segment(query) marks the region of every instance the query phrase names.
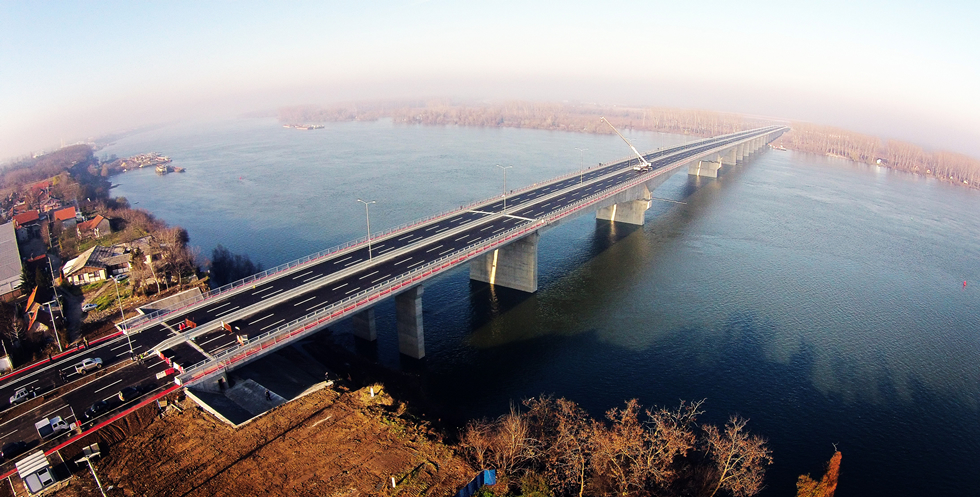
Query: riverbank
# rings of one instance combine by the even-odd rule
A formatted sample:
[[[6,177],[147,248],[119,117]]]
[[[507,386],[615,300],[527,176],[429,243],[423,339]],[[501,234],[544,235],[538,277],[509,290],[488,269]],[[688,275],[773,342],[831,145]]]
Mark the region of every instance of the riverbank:
[[[918,145],[896,140],[885,139],[829,126],[700,110],[609,106],[590,104],[511,102],[484,104],[459,103],[446,100],[429,100],[409,102],[362,102],[329,106],[298,106],[279,109],[280,122],[314,122],[369,121],[386,118],[405,124],[524,128],[597,134],[611,134],[612,130],[598,121],[602,115],[622,129],[708,137],[774,124],[788,124],[792,129],[772,144],[789,150],[845,158],[859,162],[908,172],[971,188],[980,188],[980,160],[961,154],[941,150],[929,151]]]

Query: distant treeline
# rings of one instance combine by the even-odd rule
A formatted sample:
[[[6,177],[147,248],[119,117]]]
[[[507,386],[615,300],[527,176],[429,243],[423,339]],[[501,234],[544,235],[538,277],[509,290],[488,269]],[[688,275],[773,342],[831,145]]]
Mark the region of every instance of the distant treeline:
[[[803,152],[843,157],[859,162],[878,165],[923,175],[932,176],[944,181],[968,185],[975,188],[980,188],[980,160],[963,155],[944,151],[930,152],[910,143],[892,140],[882,140],[876,137],[836,128],[805,123],[793,123],[791,131],[781,136],[772,145]]]
[[[285,123],[307,123],[353,121],[370,121],[390,117],[394,122],[409,124],[528,128],[602,134],[611,134],[612,130],[598,119],[603,116],[621,129],[651,131],[698,136],[714,136],[783,122],[710,111],[658,108],[642,108],[555,103],[538,103],[518,101],[487,104],[467,104],[436,99],[430,100],[360,102],[325,106],[297,106],[280,109],[279,120]],[[802,152],[845,157],[857,161],[935,177],[942,180],[980,188],[980,160],[960,154],[942,151],[930,152],[910,143],[878,138],[836,128],[805,123],[791,123],[792,130],[781,137],[774,145]]]

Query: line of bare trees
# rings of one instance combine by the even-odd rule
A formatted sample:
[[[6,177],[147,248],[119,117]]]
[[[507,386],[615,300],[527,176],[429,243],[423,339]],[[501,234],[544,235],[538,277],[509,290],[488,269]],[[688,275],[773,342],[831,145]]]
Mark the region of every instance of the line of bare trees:
[[[853,132],[837,128],[806,123],[793,123],[790,131],[781,136],[774,145],[797,151],[843,157],[859,162],[881,165],[903,171],[935,177],[942,180],[980,188],[980,160],[963,155],[944,151],[929,152],[918,146],[905,142],[893,140],[882,140],[876,137]]]
[[[772,460],[766,441],[746,431],[746,419],[734,415],[723,427],[697,424],[703,401],[681,404],[675,409],[657,408],[645,410],[636,400],[627,401],[624,407],[608,410],[605,420],[594,420],[578,404],[563,398],[542,397],[525,400],[523,411],[513,407],[510,412],[494,420],[471,421],[461,433],[461,444],[475,466],[496,468],[506,484],[513,488],[537,481],[543,482],[546,491],[558,496],[651,495],[671,495],[710,496],[728,494],[738,497],[754,495],[762,489],[765,470]]]

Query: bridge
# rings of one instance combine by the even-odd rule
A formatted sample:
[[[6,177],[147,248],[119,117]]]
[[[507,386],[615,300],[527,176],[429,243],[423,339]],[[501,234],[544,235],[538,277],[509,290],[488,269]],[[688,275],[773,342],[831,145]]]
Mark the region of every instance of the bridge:
[[[211,291],[193,300],[121,323],[117,326],[136,342],[155,345],[153,349],[177,371],[176,384],[215,388],[226,379],[225,373],[339,320],[352,318],[356,336],[371,341],[378,338],[373,307],[384,299],[395,298],[400,353],[418,359],[425,356],[422,310],[423,282],[465,264],[469,266],[470,279],[527,292],[537,291],[537,243],[542,232],[574,217],[595,211],[597,219],[641,226],[652,199],[650,192],[675,172],[686,167],[690,175],[715,178],[724,166],[736,164],[768,144],[789,128],[772,126],[687,143],[576,172],[500,196],[308,256]]]

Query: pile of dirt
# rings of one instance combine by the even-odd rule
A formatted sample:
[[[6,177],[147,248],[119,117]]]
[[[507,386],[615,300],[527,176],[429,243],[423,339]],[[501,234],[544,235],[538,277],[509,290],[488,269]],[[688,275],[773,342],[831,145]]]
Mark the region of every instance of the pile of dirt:
[[[382,385],[376,384],[353,391],[322,390],[281,406],[236,430],[215,419],[187,398],[177,403],[183,411],[171,410],[165,415],[146,424],[147,419],[134,420],[133,429],[103,441],[103,458],[94,465],[104,488],[112,486],[107,495],[187,496],[294,495],[429,495],[436,496],[451,495],[473,477],[475,471],[422,420],[416,419],[385,392]],[[99,495],[92,476],[79,470],[70,485],[54,494],[61,496]]]

